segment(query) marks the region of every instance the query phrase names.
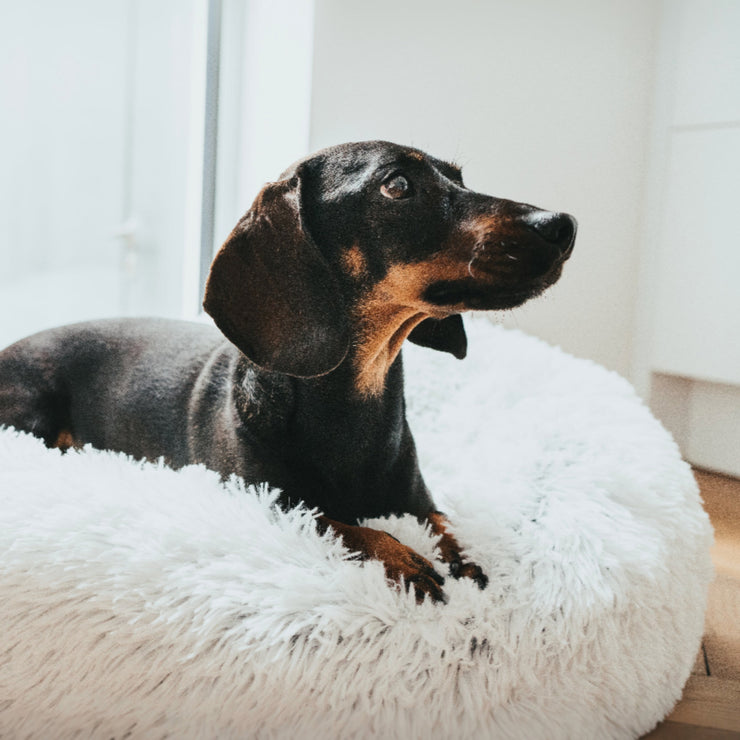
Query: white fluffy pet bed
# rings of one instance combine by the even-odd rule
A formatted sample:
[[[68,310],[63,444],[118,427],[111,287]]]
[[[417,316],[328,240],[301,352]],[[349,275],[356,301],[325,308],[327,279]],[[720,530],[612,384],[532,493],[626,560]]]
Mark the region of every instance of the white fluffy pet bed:
[[[672,440],[622,379],[591,363],[575,359],[532,338],[483,323],[469,325],[470,356],[465,362],[415,347],[406,348],[409,409],[426,479],[460,540],[491,578],[487,589],[447,578],[447,605],[416,604],[413,597],[386,585],[380,563],[355,563],[337,542],[315,535],[308,511],[280,512],[272,508],[273,494],[245,492],[236,481],[221,486],[216,475],[196,466],[179,472],[88,449],[63,455],[28,436],[0,431],[0,737],[189,738],[630,738],[650,730],[677,702],[700,644],[710,566],[711,531],[692,476]],[[429,558],[434,555],[434,540],[412,519],[376,522]]]

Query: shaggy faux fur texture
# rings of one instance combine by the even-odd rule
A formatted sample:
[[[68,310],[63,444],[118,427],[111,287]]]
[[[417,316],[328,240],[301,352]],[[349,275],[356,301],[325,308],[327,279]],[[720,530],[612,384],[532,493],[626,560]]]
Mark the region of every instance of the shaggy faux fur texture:
[[[465,362],[413,347],[406,349],[409,410],[428,484],[456,527],[454,532],[491,579],[487,589],[447,578],[447,605],[421,604],[385,583],[380,563],[359,564],[331,537],[316,535],[309,511],[276,512],[273,493],[246,491],[199,467],[176,471],[89,449],[62,455],[28,436],[0,432],[0,737],[189,738],[629,738],[649,730],[678,700],[700,643],[710,566],[711,531],[690,471],[667,434],[622,379],[589,362],[577,360],[526,336],[482,323],[469,326],[471,353]],[[430,558],[435,542],[413,519],[374,522]]]

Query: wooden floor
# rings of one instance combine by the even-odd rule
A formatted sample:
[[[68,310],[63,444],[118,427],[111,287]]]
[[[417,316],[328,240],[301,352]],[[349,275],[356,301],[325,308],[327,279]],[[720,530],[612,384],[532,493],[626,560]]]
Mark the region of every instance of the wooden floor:
[[[651,740],[727,740],[740,738],[740,480],[733,479],[697,470],[695,474],[701,490],[705,505],[715,530],[715,543],[712,556],[716,571],[715,580],[710,588],[703,646],[681,700],[670,715],[652,732],[645,737]]]

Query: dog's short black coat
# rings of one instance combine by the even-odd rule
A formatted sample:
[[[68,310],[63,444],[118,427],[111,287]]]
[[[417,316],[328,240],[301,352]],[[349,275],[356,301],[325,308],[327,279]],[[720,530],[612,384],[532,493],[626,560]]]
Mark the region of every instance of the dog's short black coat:
[[[282,489],[285,506],[301,502],[320,509],[319,528],[333,528],[359,556],[382,559],[389,578],[413,584],[418,598],[443,599],[442,580],[432,564],[387,534],[356,525],[360,517],[412,513],[440,535],[440,552],[455,577],[468,576],[484,587],[488,580],[477,565],[465,560],[423,482],[405,415],[400,347],[405,339],[464,358],[466,342],[460,311],[510,309],[537,295],[557,280],[574,244],[576,225],[572,217],[472,192],[464,186],[459,168],[413,149],[377,140],[328,148],[294,164],[277,182],[266,185],[217,254],[208,279],[204,306],[220,330],[202,324],[156,319],[102,320],[49,330],[20,341],[0,353],[0,423],[38,435],[50,446],[91,445],[149,459],[163,458],[174,467],[200,462],[226,476],[235,473],[248,482],[267,482]]]

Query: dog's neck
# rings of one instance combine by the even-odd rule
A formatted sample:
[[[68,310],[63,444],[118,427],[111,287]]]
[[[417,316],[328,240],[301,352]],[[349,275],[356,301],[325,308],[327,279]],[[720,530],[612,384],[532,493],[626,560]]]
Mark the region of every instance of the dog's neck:
[[[398,351],[376,393],[370,397],[357,393],[358,376],[352,355],[332,372],[317,378],[293,379],[294,407],[301,411],[291,415],[288,439],[293,468],[302,470],[300,491],[326,514],[342,521],[364,517],[381,516],[395,510],[397,500],[404,500],[404,510],[417,515],[429,510],[428,493],[419,469],[412,436],[405,419],[405,407],[402,356]],[[280,486],[289,493],[293,487],[287,482]],[[320,425],[306,421],[321,418]]]
[[[385,304],[368,311],[364,311],[357,323],[356,338],[355,343],[348,359],[353,369],[355,392],[364,398],[378,397],[383,393],[388,372],[398,355],[405,340],[417,325],[429,316],[415,308],[406,306]]]
[[[425,278],[424,267],[420,265],[397,265],[390,268],[384,277],[369,290],[361,293],[354,299],[351,313],[354,327],[353,345],[347,360],[352,364],[355,380],[355,392],[364,398],[379,397],[383,392],[388,372],[399,353],[404,341],[421,322],[430,317],[429,306],[419,299]]]

